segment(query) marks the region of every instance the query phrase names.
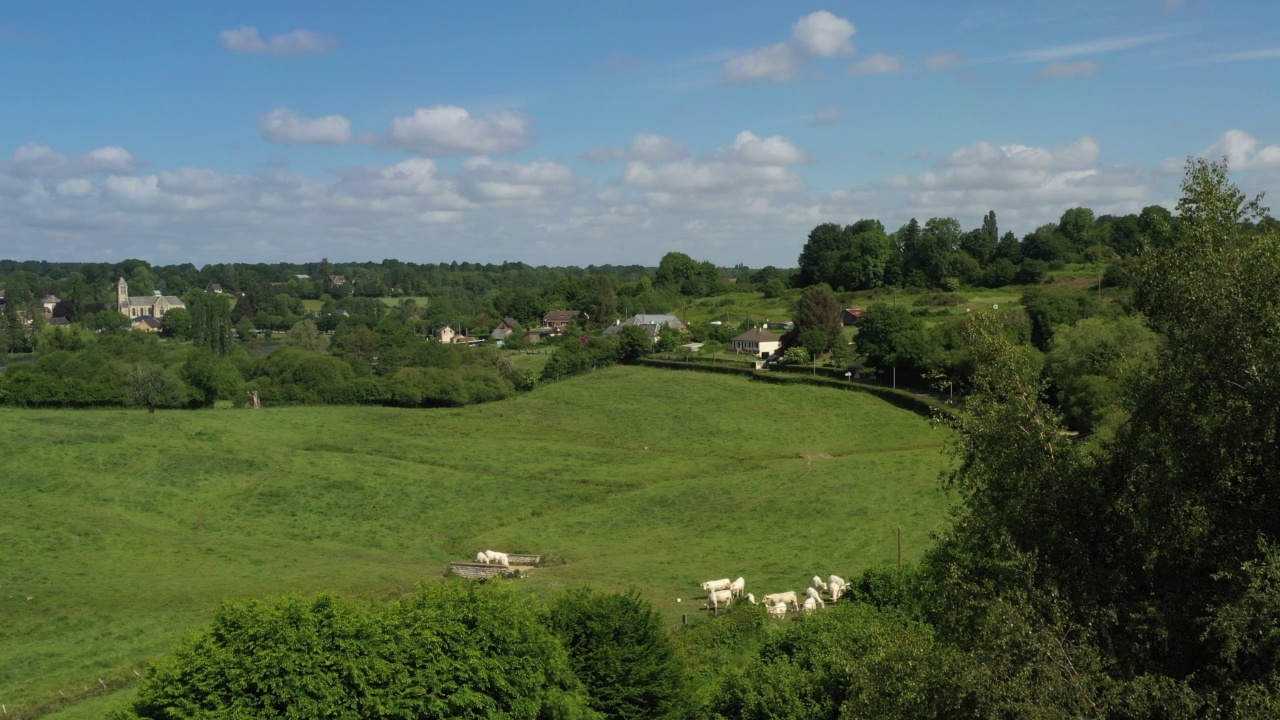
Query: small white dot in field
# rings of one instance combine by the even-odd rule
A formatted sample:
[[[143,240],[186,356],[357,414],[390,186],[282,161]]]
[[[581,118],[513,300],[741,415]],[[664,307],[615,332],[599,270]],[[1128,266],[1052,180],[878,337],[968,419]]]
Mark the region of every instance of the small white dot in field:
[[[677,598],[676,602],[678,603],[682,602],[681,598]]]

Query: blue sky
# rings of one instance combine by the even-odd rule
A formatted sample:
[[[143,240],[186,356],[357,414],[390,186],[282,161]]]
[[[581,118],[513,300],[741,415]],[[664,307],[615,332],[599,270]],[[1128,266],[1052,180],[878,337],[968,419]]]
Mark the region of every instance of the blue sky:
[[[1076,204],[1116,214],[1175,201],[1183,160],[1189,155],[1229,156],[1236,181],[1251,191],[1274,190],[1280,177],[1280,100],[1269,88],[1280,75],[1280,4],[1193,0],[1033,0],[976,3],[600,2],[358,4],[346,2],[99,3],[48,1],[0,8],[0,222],[0,256],[68,260],[146,259],[156,263],[305,260],[520,260],[534,264],[653,263],[671,249],[720,263],[793,266],[808,230],[820,222],[880,218],[891,231],[911,217],[953,216],[972,228],[993,208],[1003,228],[1024,234]]]

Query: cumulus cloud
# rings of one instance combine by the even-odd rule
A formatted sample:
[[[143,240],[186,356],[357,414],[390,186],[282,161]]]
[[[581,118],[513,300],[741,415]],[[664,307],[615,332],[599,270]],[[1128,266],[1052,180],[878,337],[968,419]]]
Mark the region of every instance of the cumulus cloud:
[[[132,173],[137,171],[139,163],[125,148],[117,146],[109,146],[96,149],[81,157],[79,163],[83,170],[93,172]]]
[[[1075,206],[1087,206],[1100,213],[1124,213],[1136,211],[1149,202],[1151,174],[1141,169],[1100,165],[1101,147],[1093,138],[1085,137],[1060,147],[1039,147],[1016,144],[996,145],[986,142],[978,142],[943,156],[934,163],[934,169],[916,175],[896,174],[882,179],[879,186],[885,191],[901,195],[904,208],[917,217],[949,216],[961,218],[978,217],[989,209],[996,208],[1003,219],[1028,229],[1057,218],[1063,210]]]
[[[129,174],[137,171],[141,163],[123,147],[113,146],[98,148],[73,159],[41,143],[29,142],[14,150],[10,159],[9,172],[20,177],[63,177],[78,173],[93,173],[100,172]]]
[[[737,135],[729,147],[715,153],[714,157],[728,161],[754,165],[767,165],[780,166],[804,164],[808,162],[807,155],[785,138],[781,136],[773,136],[762,139],[751,132],[744,130]]]
[[[330,115],[313,119],[302,117],[290,109],[279,107],[263,115],[259,120],[259,129],[263,138],[270,142],[289,144],[345,144],[352,140],[351,122],[341,115]]]
[[[479,201],[515,201],[540,199],[552,194],[562,193],[571,189],[575,182],[575,177],[571,169],[561,164],[549,161],[539,161],[523,164],[495,162],[486,157],[476,157],[463,164],[460,180],[464,195]]]
[[[746,55],[729,59],[723,66],[724,80],[733,83],[756,81],[788,82],[798,75],[808,59],[816,57],[828,58],[854,53],[854,47],[850,41],[856,31],[852,23],[827,11],[817,11],[801,18],[794,24],[790,41],[767,46]]]
[[[338,41],[334,37],[303,29],[273,36],[264,40],[255,26],[246,26],[235,29],[219,32],[219,40],[224,47],[232,52],[247,53],[264,53],[280,56],[294,56],[306,54],[322,54],[336,47]]]
[[[594,163],[614,161],[630,161],[663,162],[687,157],[689,153],[686,147],[674,139],[660,135],[644,133],[633,136],[631,144],[624,148],[593,147],[582,154],[581,159]]]
[[[792,32],[792,44],[802,53],[810,56],[827,58],[854,53],[854,47],[850,41],[856,31],[854,25],[849,21],[824,10],[815,12],[800,19],[794,24]]]
[[[1258,139],[1243,131],[1236,129],[1232,129],[1223,134],[1217,141],[1199,153],[1199,157],[1215,160],[1225,157],[1231,170],[1243,171],[1280,169],[1280,144],[1264,146]],[[1178,160],[1176,172],[1182,172],[1182,161]]]
[[[794,47],[786,43],[780,43],[728,61],[724,64],[724,76],[727,81],[734,83],[762,80],[776,82],[784,82],[795,79],[803,65],[803,59],[796,52]]]
[[[58,195],[65,197],[77,198],[86,197],[94,193],[94,188],[93,183],[86,179],[82,178],[73,178],[56,183],[55,190]]]
[[[1036,80],[1049,82],[1078,77],[1097,76],[1101,70],[1099,64],[1091,60],[1073,62],[1062,60],[1057,60],[1046,65],[1033,75]]]
[[[815,123],[827,125],[839,123],[843,118],[843,112],[840,108],[834,107],[830,107],[819,110],[815,115]]]
[[[901,73],[905,67],[904,56],[881,53],[876,53],[857,62],[849,68],[848,73],[853,76],[892,74]]]
[[[923,63],[923,70],[926,72],[940,72],[952,69],[964,63],[966,57],[962,54],[953,52],[937,52],[931,54],[926,57]]]
[[[473,154],[507,154],[526,148],[532,141],[531,119],[519,113],[508,110],[493,111],[482,116],[474,116],[464,108],[450,105],[442,105],[429,108],[419,108],[412,115],[394,118],[387,140],[393,145],[429,156],[440,157]]]
[[[11,172],[20,176],[34,176],[51,175],[64,171],[68,165],[68,159],[66,155],[56,152],[50,147],[39,143],[29,142],[18,147],[11,153],[10,164]]]

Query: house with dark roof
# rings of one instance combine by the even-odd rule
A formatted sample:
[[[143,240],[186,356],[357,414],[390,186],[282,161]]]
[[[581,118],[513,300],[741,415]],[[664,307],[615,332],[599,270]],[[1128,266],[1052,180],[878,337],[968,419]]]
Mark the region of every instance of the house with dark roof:
[[[755,327],[731,339],[732,347],[735,352],[746,354],[754,354],[763,357],[767,357],[777,352],[781,344],[781,336],[766,330]]]
[[[153,316],[147,315],[143,315],[137,317],[132,320],[132,329],[148,332],[160,332],[163,327],[162,322]]]
[[[553,310],[544,315],[542,327],[549,329],[558,334],[564,331],[571,322],[581,315],[581,311],[575,310]]]
[[[651,339],[656,342],[664,325],[679,332],[683,332],[688,329],[675,315],[655,314],[636,314],[624,321],[616,322],[602,333],[606,336],[618,335],[626,326],[640,326]]]
[[[841,312],[840,318],[843,325],[848,326],[855,325],[866,311],[866,307],[854,307],[852,308],[844,308]]]
[[[512,333],[519,331],[520,327],[518,322],[514,319],[510,317],[504,317],[502,321],[490,334],[490,339],[500,344],[506,340]]]

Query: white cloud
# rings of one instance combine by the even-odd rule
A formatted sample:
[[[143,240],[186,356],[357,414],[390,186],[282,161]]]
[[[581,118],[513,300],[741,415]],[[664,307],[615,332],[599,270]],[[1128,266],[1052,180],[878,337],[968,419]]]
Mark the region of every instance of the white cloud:
[[[798,74],[804,61],[795,51],[792,45],[785,43],[780,43],[728,61],[724,64],[724,74],[726,81],[734,83],[761,80],[776,82],[784,82],[794,79]]]
[[[754,165],[763,165],[782,166],[808,163],[807,155],[785,138],[781,136],[773,136],[762,139],[751,132],[744,130],[737,135],[730,147],[716,153],[716,157],[728,161]]]
[[[830,107],[819,110],[815,115],[815,122],[822,124],[835,124],[840,122],[843,118],[843,112],[840,108],[834,107]]]
[[[73,160],[45,145],[30,141],[14,150],[10,160],[10,172],[21,177],[63,177],[78,173],[108,172],[129,174],[135,172],[141,163],[124,148],[117,146],[102,147],[81,155]]]
[[[630,146],[622,148],[593,147],[581,155],[582,160],[595,163],[613,161],[632,161],[663,162],[688,157],[688,151],[684,145],[673,139],[660,135],[643,133],[633,136]]]
[[[748,54],[727,60],[723,66],[723,75],[726,82],[737,83],[755,81],[788,82],[798,76],[806,61],[814,57],[829,58],[853,53],[855,49],[850,41],[856,30],[852,23],[827,11],[817,11],[801,18],[794,24],[790,41],[767,46]]]
[[[1261,60],[1280,59],[1280,47],[1272,47],[1213,55],[1198,61],[1192,64],[1217,64]]]
[[[1226,132],[1213,144],[1199,153],[1199,157],[1216,160],[1226,157],[1231,170],[1240,171],[1280,169],[1280,144],[1265,146],[1256,138],[1241,130],[1233,129]],[[1181,173],[1183,162],[1178,159],[1176,171]]]
[[[838,17],[826,10],[815,12],[803,17],[794,24],[792,32],[792,43],[797,49],[810,56],[829,58],[854,53],[854,48],[850,41],[856,31],[854,25],[846,19]]]
[[[410,116],[398,117],[393,120],[388,139],[393,145],[429,156],[439,157],[472,154],[505,154],[524,149],[532,142],[531,120],[522,114],[507,110],[494,111],[481,116],[473,116],[464,108],[448,105],[442,105],[429,108],[419,108]]]
[[[923,70],[926,72],[940,72],[952,69],[964,63],[966,57],[962,54],[953,52],[937,52],[931,54],[926,57],[923,63]]]
[[[485,157],[476,157],[464,163],[460,177],[463,193],[472,199],[494,201],[533,200],[570,190],[576,181],[571,169],[561,164],[548,161],[540,161],[524,164],[495,162]]]
[[[110,146],[96,149],[88,153],[80,158],[80,165],[85,171],[96,172],[132,173],[137,171],[139,163],[125,148],[117,146]]]
[[[67,156],[57,152],[48,146],[39,143],[29,142],[15,149],[11,155],[10,163],[11,171],[20,176],[37,176],[52,175],[64,171],[68,164]]]
[[[1101,147],[1093,138],[1086,136],[1069,144],[1055,148],[1044,148],[1013,144],[995,146],[982,140],[942,157],[935,163],[940,167],[986,166],[1019,169],[1052,171],[1075,170],[1087,168],[1096,163],[1101,153]]]
[[[295,30],[291,32],[273,36],[265,40],[261,37],[257,28],[252,26],[246,26],[235,29],[219,32],[219,39],[223,46],[230,51],[244,53],[266,53],[278,56],[293,56],[305,54],[321,54],[332,50],[337,44],[336,38],[304,29]]]
[[[1003,223],[1023,228],[1024,232],[1058,217],[1065,208],[1087,205],[1100,214],[1135,212],[1149,202],[1151,173],[1133,168],[1100,165],[1101,147],[1091,138],[1085,137],[1061,147],[1040,147],[1012,144],[998,146],[980,141],[939,158],[934,169],[917,175],[895,174],[880,180],[882,191],[900,196],[903,210],[919,218],[942,216],[973,219],[990,209],[996,209]]]
[[[87,197],[93,194],[94,188],[93,183],[86,179],[82,178],[73,178],[59,182],[55,187],[57,194],[64,197],[77,198]]]
[[[1061,60],[1084,55],[1093,55],[1124,50],[1167,41],[1175,36],[1170,33],[1147,34],[1109,37],[1095,40],[1016,53],[1009,57],[1017,62],[1034,63]]]
[[[1091,60],[1073,62],[1062,60],[1056,60],[1046,65],[1034,74],[1034,79],[1042,81],[1055,81],[1078,77],[1097,76],[1101,70],[1099,64]]]
[[[352,140],[351,122],[341,115],[332,115],[311,119],[302,117],[290,109],[279,107],[263,115],[259,120],[259,127],[262,137],[270,142],[290,144],[345,144]]]
[[[903,56],[883,53],[876,53],[857,62],[849,68],[849,74],[855,76],[901,73],[904,69],[905,65]]]

